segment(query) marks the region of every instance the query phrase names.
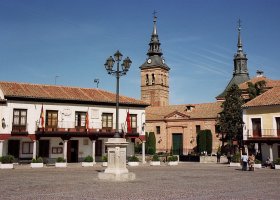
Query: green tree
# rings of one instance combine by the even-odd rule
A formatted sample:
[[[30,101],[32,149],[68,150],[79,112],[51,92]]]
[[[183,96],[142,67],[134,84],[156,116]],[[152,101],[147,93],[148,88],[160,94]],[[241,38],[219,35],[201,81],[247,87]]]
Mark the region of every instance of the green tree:
[[[155,154],[156,150],[156,140],[154,132],[149,132],[151,133],[146,132],[145,135],[146,139],[145,152],[146,152],[151,155]]]
[[[264,80],[260,81],[259,81],[254,84],[255,83],[249,82],[247,84],[248,86],[247,91],[249,95],[249,100],[252,100],[253,99],[264,92],[264,89],[266,85],[266,81]]]
[[[211,154],[212,152],[212,145],[213,143],[212,138],[212,134],[211,130],[207,129],[205,130],[206,138],[206,150],[208,154]]]
[[[232,142],[237,140],[239,145],[241,145],[242,140],[243,136],[242,134],[243,128],[242,111],[243,99],[241,96],[241,91],[238,87],[237,85],[233,84],[231,88],[227,91],[225,98],[225,100],[222,105],[223,110],[220,114],[218,118],[218,123],[222,137],[222,145],[224,148],[224,142],[227,141],[230,148],[231,150],[232,148]]]
[[[145,148],[145,152],[148,153],[149,145],[149,136],[148,132],[145,132],[145,139],[146,143]]]

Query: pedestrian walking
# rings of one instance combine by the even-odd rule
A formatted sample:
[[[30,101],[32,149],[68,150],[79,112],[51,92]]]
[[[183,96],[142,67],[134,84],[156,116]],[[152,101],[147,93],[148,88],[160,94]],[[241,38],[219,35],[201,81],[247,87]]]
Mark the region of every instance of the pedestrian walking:
[[[248,158],[249,167],[249,171],[254,171],[255,158],[254,154],[251,153]]]
[[[220,163],[221,152],[219,151],[217,151],[217,163]]]
[[[243,153],[242,158],[241,156],[242,164],[242,171],[247,171],[247,169],[248,157],[246,153]]]

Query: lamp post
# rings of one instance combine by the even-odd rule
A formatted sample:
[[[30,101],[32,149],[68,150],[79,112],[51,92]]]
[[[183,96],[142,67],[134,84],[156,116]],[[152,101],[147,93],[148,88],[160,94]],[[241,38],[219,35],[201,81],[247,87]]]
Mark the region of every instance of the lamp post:
[[[121,76],[126,75],[126,74],[128,71],[132,62],[128,57],[124,59],[122,65],[121,63],[122,68],[121,71],[119,65],[123,55],[118,51],[114,54],[114,58],[111,56],[107,59],[105,64],[104,65],[108,73],[108,74],[113,75],[116,77],[116,131],[114,135],[114,138],[120,138],[119,129],[119,80]],[[115,62],[117,62],[117,68],[115,71],[113,68]]]

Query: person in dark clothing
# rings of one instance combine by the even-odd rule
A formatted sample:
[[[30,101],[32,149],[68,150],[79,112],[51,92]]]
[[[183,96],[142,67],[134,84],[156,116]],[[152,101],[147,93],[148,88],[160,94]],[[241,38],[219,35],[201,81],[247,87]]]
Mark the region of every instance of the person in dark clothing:
[[[221,152],[219,150],[217,153],[217,163],[220,163]]]

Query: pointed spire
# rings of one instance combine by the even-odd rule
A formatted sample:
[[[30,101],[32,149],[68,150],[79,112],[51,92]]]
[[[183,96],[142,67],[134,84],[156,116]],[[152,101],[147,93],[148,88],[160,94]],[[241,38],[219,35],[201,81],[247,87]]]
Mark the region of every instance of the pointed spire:
[[[242,52],[243,51],[242,47],[241,34],[241,21],[239,18],[238,23],[238,42],[237,46],[238,48],[238,52]]]
[[[151,36],[151,40],[149,44],[150,47],[147,54],[149,57],[155,55],[162,56],[162,52],[161,52],[159,39],[158,37],[156,24],[157,18],[156,13],[158,12],[154,11],[153,14],[154,19],[153,20],[154,24],[153,27],[153,31]]]
[[[156,21],[157,17],[156,16],[157,11],[156,13],[155,9],[153,13],[154,17],[154,21],[153,19],[154,24],[153,29],[153,33],[151,34],[156,35],[157,35]]]

